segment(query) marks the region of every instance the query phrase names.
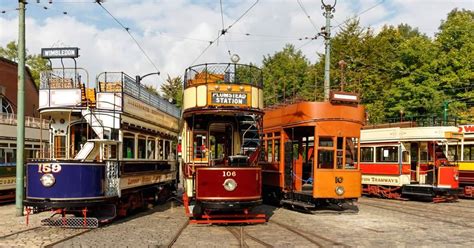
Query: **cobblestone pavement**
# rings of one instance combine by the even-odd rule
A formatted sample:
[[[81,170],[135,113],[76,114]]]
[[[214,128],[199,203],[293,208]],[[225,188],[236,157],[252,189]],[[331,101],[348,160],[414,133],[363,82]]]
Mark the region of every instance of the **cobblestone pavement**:
[[[360,214],[307,214],[270,206],[261,206],[258,210],[265,212],[270,216],[269,223],[243,226],[188,225],[178,237],[173,247],[344,247],[350,246],[365,247],[474,247],[474,200],[461,199],[458,203],[444,203],[438,204],[409,201],[386,200],[371,198],[361,198],[359,202]],[[183,207],[168,203],[100,228],[89,231],[69,229],[38,227],[39,220],[47,216],[45,213],[32,215],[30,227],[24,226],[24,218],[11,217],[15,212],[14,205],[0,206],[0,247],[38,247],[52,244],[57,247],[166,247],[186,222]],[[27,231],[11,235],[21,230]],[[27,228],[36,228],[28,231]]]

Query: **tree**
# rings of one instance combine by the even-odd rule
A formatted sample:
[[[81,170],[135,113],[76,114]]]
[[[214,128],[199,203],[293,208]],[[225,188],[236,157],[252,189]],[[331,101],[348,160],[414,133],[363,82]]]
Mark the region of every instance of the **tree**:
[[[314,99],[314,87],[312,83],[310,83],[311,74],[309,62],[300,50],[296,51],[293,45],[287,44],[283,49],[283,50],[272,55],[264,56],[263,61],[264,92],[265,104],[268,105],[274,104],[292,98],[299,98],[307,100],[311,100]]]
[[[474,121],[474,47],[474,11],[468,10],[460,10],[454,9],[448,15],[447,19],[440,24],[439,31],[436,35],[435,44],[439,50],[439,52],[432,64],[432,69],[437,72],[439,84],[438,90],[442,91],[445,95],[445,101],[449,103],[449,111],[452,115],[460,117],[462,122],[470,122]]]
[[[163,94],[163,97],[168,100],[171,98],[178,108],[182,106],[183,95],[183,82],[181,77],[180,76],[172,78],[168,75],[166,80],[161,86],[161,90]]]
[[[36,85],[39,86],[40,82],[40,72],[50,69],[48,63],[46,59],[41,58],[41,56],[36,54],[28,54],[27,50],[26,60],[26,64],[30,71],[33,79]],[[13,40],[7,44],[5,48],[0,47],[0,57],[6,58],[15,62],[17,62],[18,56],[18,50],[17,45]]]

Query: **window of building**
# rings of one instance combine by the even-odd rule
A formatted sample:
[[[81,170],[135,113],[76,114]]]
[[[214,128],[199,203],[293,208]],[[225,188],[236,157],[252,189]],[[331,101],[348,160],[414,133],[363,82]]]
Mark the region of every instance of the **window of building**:
[[[7,114],[13,114],[13,108],[9,101],[4,97],[2,96],[0,96],[0,105],[1,103],[0,113]]]
[[[376,162],[398,162],[398,147],[396,146],[386,146],[384,147],[377,147],[376,150]]]
[[[123,158],[131,159],[135,158],[134,154],[135,148],[135,136],[132,134],[125,134],[123,138]]]

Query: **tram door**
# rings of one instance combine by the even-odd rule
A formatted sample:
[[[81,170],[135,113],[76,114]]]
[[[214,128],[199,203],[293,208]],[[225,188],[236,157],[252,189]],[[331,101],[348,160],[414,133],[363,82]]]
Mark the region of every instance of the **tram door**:
[[[284,174],[285,188],[291,188],[293,191],[293,142],[291,141],[287,141],[289,142],[285,142],[284,149],[284,166],[285,164],[284,170]]]
[[[411,170],[411,181],[418,181],[417,172],[418,172],[417,168],[419,159],[419,148],[418,143],[414,142],[413,141],[410,145],[410,152]]]

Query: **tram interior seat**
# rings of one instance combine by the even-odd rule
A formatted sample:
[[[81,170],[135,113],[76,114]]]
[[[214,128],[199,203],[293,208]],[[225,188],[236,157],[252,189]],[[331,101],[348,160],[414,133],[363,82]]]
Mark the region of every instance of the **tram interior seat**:
[[[122,90],[122,84],[119,82],[99,82],[99,87],[101,92],[121,92]]]
[[[50,78],[49,80],[49,84],[50,88],[73,88],[73,79],[71,78],[64,78],[56,77],[54,78]]]

